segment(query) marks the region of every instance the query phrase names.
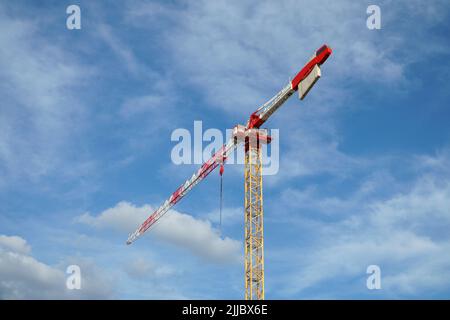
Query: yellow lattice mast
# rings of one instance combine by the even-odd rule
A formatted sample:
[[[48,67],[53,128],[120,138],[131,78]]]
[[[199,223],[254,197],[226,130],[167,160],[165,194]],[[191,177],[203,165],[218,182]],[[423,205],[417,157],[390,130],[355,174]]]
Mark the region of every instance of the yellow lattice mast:
[[[268,137],[265,130],[252,129],[246,131],[245,156],[245,167],[244,171],[245,179],[244,183],[245,197],[244,209],[245,219],[245,300],[260,300],[264,299],[264,241],[263,212],[262,173],[262,160],[261,145],[270,142],[270,137]]]

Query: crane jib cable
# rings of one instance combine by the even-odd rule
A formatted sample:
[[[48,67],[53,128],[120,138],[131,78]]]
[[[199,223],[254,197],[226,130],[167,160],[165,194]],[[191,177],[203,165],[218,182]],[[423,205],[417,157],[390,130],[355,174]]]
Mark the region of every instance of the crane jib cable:
[[[220,174],[220,195],[219,214],[219,228],[220,236],[222,236],[222,216],[223,198],[223,164],[222,164],[219,172]]]

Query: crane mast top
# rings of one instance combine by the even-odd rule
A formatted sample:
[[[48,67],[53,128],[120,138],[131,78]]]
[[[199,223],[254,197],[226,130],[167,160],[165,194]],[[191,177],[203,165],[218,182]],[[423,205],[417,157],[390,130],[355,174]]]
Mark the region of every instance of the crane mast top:
[[[251,114],[246,126],[236,126],[233,130],[233,137],[224,145],[208,160],[187,180],[157,209],[128,237],[127,244],[131,244],[133,242],[152,226],[172,207],[177,203],[196,185],[201,181],[218,166],[223,164],[237,145],[235,137],[241,134],[244,130],[256,129],[260,128],[270,117],[290,96],[302,86],[302,100],[320,76],[320,71],[319,67],[325,62],[332,52],[331,48],[326,45],[324,45],[316,51],[314,56],[309,61],[285,87],[272,98]],[[313,74],[314,70],[318,70],[318,74]]]

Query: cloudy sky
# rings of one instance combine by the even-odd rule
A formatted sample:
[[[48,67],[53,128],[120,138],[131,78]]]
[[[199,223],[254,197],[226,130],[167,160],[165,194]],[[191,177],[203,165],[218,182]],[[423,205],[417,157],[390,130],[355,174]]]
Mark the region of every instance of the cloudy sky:
[[[0,298],[120,299],[243,299],[243,167],[238,165],[225,167],[223,233],[219,235],[219,175],[214,173],[165,216],[158,226],[131,246],[124,245],[129,233],[197,169],[199,165],[174,165],[171,160],[171,133],[178,128],[193,130],[194,121],[201,120],[204,128],[217,128],[223,131],[247,120],[249,114],[281,89],[323,42],[333,47],[333,54],[322,69],[322,78],[303,102],[293,97],[267,122],[267,127],[280,130],[280,167],[277,175],[264,177],[265,219],[266,298],[278,299],[365,298],[450,298],[450,81],[449,1],[362,1],[205,1],[188,1],[107,1],[17,1],[0,3]],[[66,267],[79,264],[82,274],[82,290],[66,290]],[[66,7],[77,3],[81,9],[81,30],[66,29]],[[366,26],[367,6],[374,3],[381,7],[381,30],[369,30]],[[381,268],[381,290],[366,289],[366,268],[373,263]]]

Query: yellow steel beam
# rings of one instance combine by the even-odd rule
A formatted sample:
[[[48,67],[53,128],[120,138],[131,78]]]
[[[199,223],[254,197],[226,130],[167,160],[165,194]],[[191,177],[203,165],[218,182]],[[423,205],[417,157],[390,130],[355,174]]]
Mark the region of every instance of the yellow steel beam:
[[[259,143],[256,143],[256,146],[248,146],[245,155],[245,214],[245,300],[264,300],[264,248],[263,225],[263,206],[262,183],[262,166],[261,151]]]

